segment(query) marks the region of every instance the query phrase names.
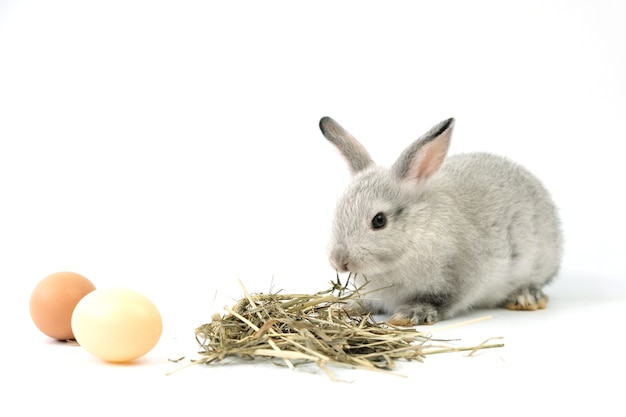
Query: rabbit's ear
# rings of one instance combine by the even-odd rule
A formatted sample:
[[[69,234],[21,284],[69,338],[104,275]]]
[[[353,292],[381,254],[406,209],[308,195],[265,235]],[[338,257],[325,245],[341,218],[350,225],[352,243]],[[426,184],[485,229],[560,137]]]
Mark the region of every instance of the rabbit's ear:
[[[364,147],[348,132],[330,117],[324,117],[319,121],[320,128],[325,138],[335,145],[344,157],[348,163],[352,174],[354,174],[364,169],[374,162]]]
[[[439,169],[443,162],[448,151],[455,119],[451,118],[442,122],[435,126],[424,135],[418,139],[405,150],[394,164],[392,168],[395,173],[402,179],[414,179],[420,181],[427,179],[435,173]]]

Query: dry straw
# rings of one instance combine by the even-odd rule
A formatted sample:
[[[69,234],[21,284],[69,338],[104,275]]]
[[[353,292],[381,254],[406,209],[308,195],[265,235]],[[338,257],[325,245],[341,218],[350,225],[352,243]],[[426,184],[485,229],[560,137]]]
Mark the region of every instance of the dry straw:
[[[396,360],[422,361],[426,355],[447,352],[469,351],[471,355],[478,350],[504,346],[500,343],[490,343],[491,339],[477,346],[459,348],[445,345],[440,341],[434,343],[430,336],[412,327],[400,327],[377,321],[369,314],[356,313],[347,309],[348,305],[367,295],[362,288],[349,288],[350,277],[344,286],[338,278],[329,289],[313,294],[249,294],[243,286],[244,297],[231,307],[227,307],[225,315],[214,314],[211,322],[196,328],[196,339],[200,346],[201,357],[191,364],[211,364],[230,358],[247,359],[268,358],[277,364],[283,364],[292,369],[303,363],[316,363],[332,380],[336,380],[328,365],[341,366],[392,373]]]

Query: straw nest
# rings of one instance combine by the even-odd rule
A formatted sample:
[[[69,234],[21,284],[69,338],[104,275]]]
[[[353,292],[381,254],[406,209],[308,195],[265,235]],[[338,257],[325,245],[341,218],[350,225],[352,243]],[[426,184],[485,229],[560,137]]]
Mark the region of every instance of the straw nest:
[[[477,346],[459,348],[443,345],[441,340],[434,342],[430,335],[423,333],[412,327],[399,327],[383,322],[377,322],[372,315],[350,310],[347,306],[356,304],[365,294],[362,288],[349,288],[350,277],[344,286],[338,279],[327,290],[312,294],[249,294],[243,286],[244,297],[231,307],[226,307],[225,315],[214,314],[211,322],[198,327],[195,332],[201,356],[192,363],[209,364],[219,362],[227,358],[247,359],[266,358],[277,364],[292,368],[305,363],[316,363],[331,379],[336,380],[328,365],[392,372],[397,360],[412,361],[422,361],[426,355],[438,353],[468,351],[472,354],[477,350],[504,346],[499,343],[492,343],[490,339]]]

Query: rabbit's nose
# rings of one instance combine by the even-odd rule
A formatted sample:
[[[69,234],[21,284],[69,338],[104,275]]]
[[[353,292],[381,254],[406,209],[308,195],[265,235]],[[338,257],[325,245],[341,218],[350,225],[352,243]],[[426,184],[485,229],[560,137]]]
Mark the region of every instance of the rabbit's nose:
[[[341,273],[350,271],[349,266],[350,263],[348,251],[342,246],[337,246],[332,249],[330,258],[330,262],[334,269]]]

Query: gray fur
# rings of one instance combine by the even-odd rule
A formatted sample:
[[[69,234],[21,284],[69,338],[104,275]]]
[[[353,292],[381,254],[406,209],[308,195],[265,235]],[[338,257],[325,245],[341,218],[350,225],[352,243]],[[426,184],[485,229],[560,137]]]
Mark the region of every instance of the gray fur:
[[[557,211],[549,194],[537,178],[525,169],[506,158],[485,153],[461,154],[445,158],[454,124],[453,118],[442,122],[408,147],[391,168],[377,166],[360,143],[329,117],[319,122],[324,136],[337,146],[351,167],[353,178],[337,205],[329,251],[331,265],[339,271],[355,273],[359,285],[367,280],[368,298],[362,302],[372,312],[393,314],[390,321],[398,323],[426,324],[453,317],[472,308],[504,306],[512,309],[529,310],[546,307],[546,298],[541,289],[557,275],[562,255],[562,238]],[[387,225],[379,230],[371,226],[372,217],[381,212],[387,216]]]

